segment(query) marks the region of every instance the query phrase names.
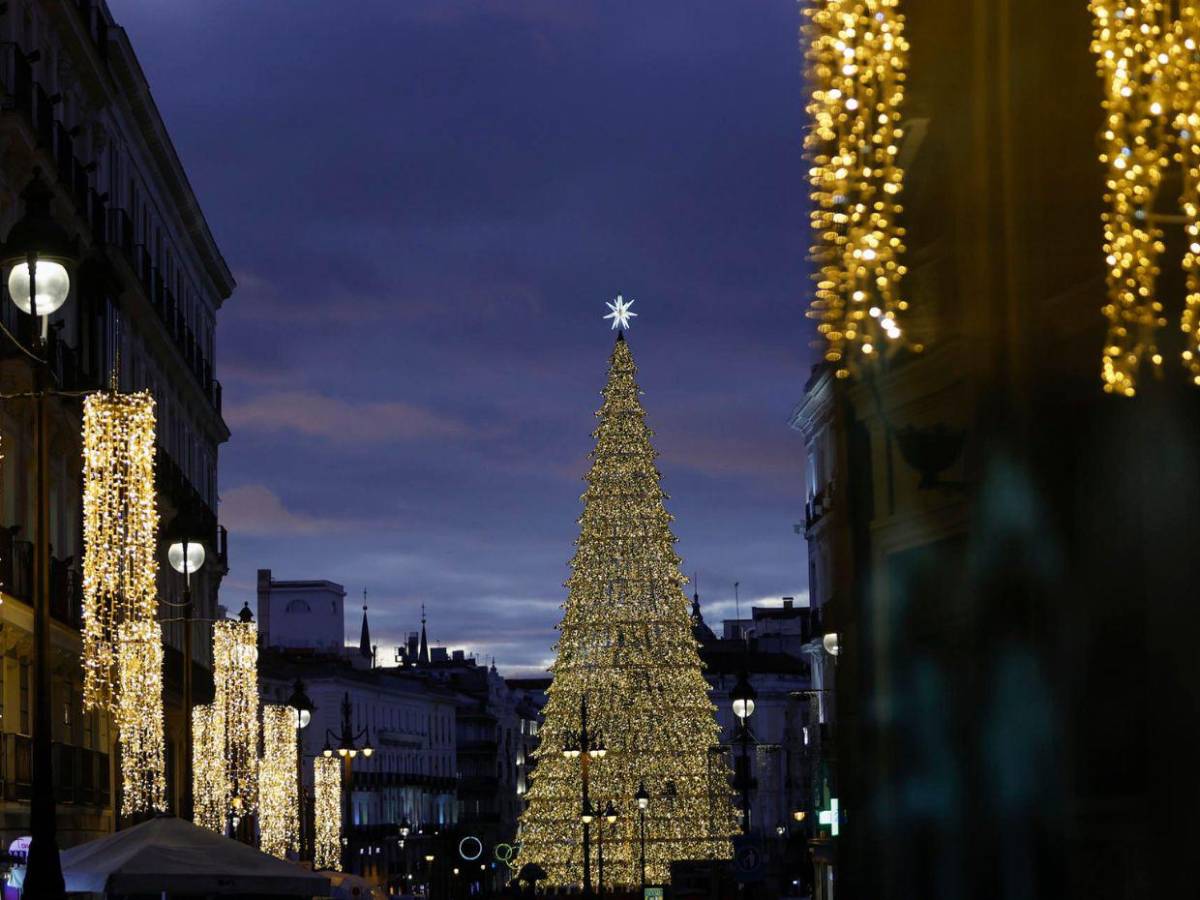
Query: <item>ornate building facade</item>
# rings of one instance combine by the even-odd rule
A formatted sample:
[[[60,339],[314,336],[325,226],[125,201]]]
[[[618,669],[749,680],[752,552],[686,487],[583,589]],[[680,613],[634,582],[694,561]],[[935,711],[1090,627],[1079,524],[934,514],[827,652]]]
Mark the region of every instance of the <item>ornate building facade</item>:
[[[59,389],[76,392],[108,386],[115,374],[121,390],[149,389],[156,399],[158,504],[164,535],[179,532],[207,544],[209,564],[192,579],[196,618],[212,618],[226,558],[225,536],[216,523],[218,448],[230,436],[221,414],[221,388],[214,371],[216,316],[235,284],[207,226],[126,34],[101,1],[17,0],[0,6],[0,236],[23,214],[20,193],[38,169],[52,191],[51,212],[79,248],[71,295],[49,323],[49,353]],[[81,537],[81,403],[68,395],[51,401],[50,498],[53,747],[61,843],[68,845],[112,831],[114,810],[113,731],[103,716],[82,712],[80,667]],[[32,404],[8,398],[0,406],[0,586],[4,600],[0,613],[0,842],[28,834],[32,692],[30,681],[34,486]],[[168,621],[165,627],[168,749],[168,801],[175,809],[182,789],[180,697],[182,624]],[[31,370],[10,340],[0,337],[0,387],[7,395],[29,389]],[[192,665],[202,695],[209,664],[208,626],[196,623]],[[164,544],[159,596],[178,599],[182,580],[166,565]],[[13,334],[24,333],[18,311],[5,292],[0,302],[0,321]]]

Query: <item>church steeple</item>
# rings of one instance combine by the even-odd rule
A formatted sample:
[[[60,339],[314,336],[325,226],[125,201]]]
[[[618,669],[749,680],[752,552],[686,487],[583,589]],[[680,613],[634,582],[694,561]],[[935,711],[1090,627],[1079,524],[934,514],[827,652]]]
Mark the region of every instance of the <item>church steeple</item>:
[[[717,640],[715,633],[704,621],[700,607],[700,600],[698,592],[698,577],[694,575],[693,580],[696,585],[696,590],[693,595],[692,612],[691,616],[693,637],[701,644],[706,644]]]
[[[364,588],[363,595],[363,614],[359,650],[360,655],[370,660],[372,657],[372,650],[367,613],[368,608],[367,601],[367,592]]]
[[[418,665],[426,665],[430,662],[426,629],[426,625],[425,606],[422,604],[421,628],[418,661]]]

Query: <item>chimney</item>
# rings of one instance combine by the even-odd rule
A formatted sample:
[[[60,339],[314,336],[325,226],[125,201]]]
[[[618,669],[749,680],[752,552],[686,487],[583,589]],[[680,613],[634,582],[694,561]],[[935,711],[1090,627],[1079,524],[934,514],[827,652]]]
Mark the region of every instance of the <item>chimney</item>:
[[[794,597],[783,597],[783,609],[792,609],[794,604]]]

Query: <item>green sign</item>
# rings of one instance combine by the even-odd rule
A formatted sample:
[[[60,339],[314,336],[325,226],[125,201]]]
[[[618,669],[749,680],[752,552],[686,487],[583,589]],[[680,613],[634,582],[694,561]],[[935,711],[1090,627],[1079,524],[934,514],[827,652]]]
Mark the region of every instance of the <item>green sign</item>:
[[[644,887],[644,900],[663,900],[664,896],[664,889],[661,887]]]

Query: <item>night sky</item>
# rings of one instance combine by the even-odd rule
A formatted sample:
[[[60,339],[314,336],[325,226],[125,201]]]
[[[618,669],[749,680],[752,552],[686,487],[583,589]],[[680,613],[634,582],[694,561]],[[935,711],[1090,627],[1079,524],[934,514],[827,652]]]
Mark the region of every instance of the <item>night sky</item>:
[[[361,592],[369,591],[371,629],[383,661],[428,604],[430,639],[491,657],[504,672],[533,672],[549,663],[597,409],[613,335],[602,317],[617,292],[636,299],[631,341],[686,573],[697,572],[710,623],[733,614],[733,582],[740,581],[742,601],[805,595],[806,547],[792,526],[803,517],[802,444],[786,423],[809,371],[811,329],[802,315],[807,289],[802,90],[797,8],[793,0],[646,2],[391,0],[354,3],[275,0],[108,0],[115,16],[127,29],[202,207],[240,286],[219,315],[217,367],[233,437],[220,453],[220,519],[230,530],[231,569],[220,598],[232,610],[253,597],[256,568],[272,568],[276,578],[328,578],[347,588],[348,630],[356,641]]]

